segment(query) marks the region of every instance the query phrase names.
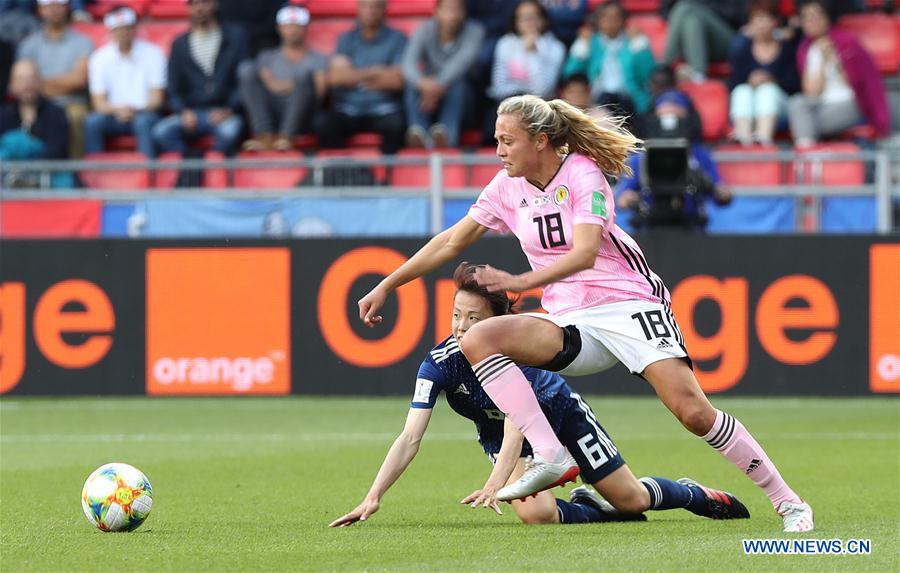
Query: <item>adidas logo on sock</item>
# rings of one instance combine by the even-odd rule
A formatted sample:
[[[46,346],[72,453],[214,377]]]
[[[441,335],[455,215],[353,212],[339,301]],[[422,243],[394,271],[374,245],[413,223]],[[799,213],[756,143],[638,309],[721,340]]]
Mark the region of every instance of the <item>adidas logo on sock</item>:
[[[760,459],[754,459],[756,458],[752,459],[748,467],[745,472],[745,474],[749,474],[760,466],[762,462]]]
[[[657,346],[657,349],[660,350],[666,349],[670,349],[674,346],[666,339],[662,339]]]

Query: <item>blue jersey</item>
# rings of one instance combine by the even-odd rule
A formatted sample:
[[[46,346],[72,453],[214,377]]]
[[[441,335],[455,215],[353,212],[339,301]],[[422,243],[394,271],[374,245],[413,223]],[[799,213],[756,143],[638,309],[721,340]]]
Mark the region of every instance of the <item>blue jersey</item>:
[[[478,432],[478,439],[487,454],[499,454],[503,437],[504,415],[483,390],[470,365],[460,349],[455,337],[451,336],[436,346],[425,359],[419,369],[411,408],[433,409],[440,391],[444,391],[448,403],[453,410],[474,422]],[[570,389],[562,377],[555,373],[528,367],[520,367],[531,385],[544,412],[554,431],[559,433],[566,415],[573,402]],[[526,441],[523,455],[531,455],[531,450]]]

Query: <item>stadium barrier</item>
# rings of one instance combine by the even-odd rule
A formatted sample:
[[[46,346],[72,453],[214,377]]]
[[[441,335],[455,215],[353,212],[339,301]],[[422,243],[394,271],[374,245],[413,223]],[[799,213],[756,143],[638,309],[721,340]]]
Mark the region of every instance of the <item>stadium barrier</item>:
[[[304,156],[297,154],[226,159],[220,156],[204,159],[161,158],[156,160],[0,162],[0,236],[39,236],[40,228],[21,233],[3,217],[4,204],[23,211],[23,203],[53,200],[91,200],[105,203],[101,236],[162,237],[206,236],[419,236],[440,231],[463,215],[474,197],[497,172],[497,160],[490,149],[473,154],[404,152],[396,156],[381,156],[376,150],[350,150],[347,155]],[[715,153],[725,184],[735,192],[735,202],[727,207],[709,206],[710,233],[835,232],[888,234],[894,227],[892,203],[900,201],[900,187],[891,185],[891,151],[861,151],[852,144],[844,143],[802,153],[761,148],[738,150],[726,148]],[[56,174],[78,172],[96,187],[89,189],[51,188]],[[9,189],[5,184],[11,176],[36,179],[41,189]],[[203,173],[201,187],[176,188],[180,173]],[[341,214],[355,205],[372,214],[391,213],[386,217],[360,218]],[[620,213],[618,223],[629,231],[628,213]],[[275,226],[266,216],[275,214]]]
[[[309,240],[219,240],[154,241],[132,240],[3,240],[0,258],[0,393],[15,395],[183,395],[260,394],[375,395],[411,393],[419,364],[430,348],[449,334],[453,287],[451,278],[456,262],[401,288],[384,308],[385,324],[371,330],[359,322],[356,300],[422,245],[422,239]],[[688,235],[650,235],[640,239],[649,263],[666,281],[700,381],[708,392],[736,395],[859,395],[900,392],[900,243],[878,236],[705,237]],[[515,239],[488,236],[465,253],[465,259],[519,272],[528,268]],[[572,382],[583,392],[617,394],[650,393],[649,385],[620,367]],[[537,309],[540,293],[528,292],[521,301],[526,309]]]

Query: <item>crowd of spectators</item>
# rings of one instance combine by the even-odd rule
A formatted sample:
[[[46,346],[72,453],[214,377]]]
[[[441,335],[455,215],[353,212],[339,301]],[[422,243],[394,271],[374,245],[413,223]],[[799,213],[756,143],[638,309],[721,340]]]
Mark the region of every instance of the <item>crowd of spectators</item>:
[[[491,145],[497,105],[508,96],[525,93],[565,98],[585,110],[600,105],[627,119],[636,133],[658,120],[660,96],[671,104],[681,82],[706,82],[713,62],[729,62],[731,139],[743,145],[772,144],[779,136],[805,147],[864,123],[880,136],[889,133],[889,113],[882,80],[872,59],[853,35],[832,26],[838,13],[857,8],[856,1],[802,0],[787,18],[778,0],[662,0],[660,10],[669,20],[662,61],[655,60],[648,38],[628,24],[628,14],[620,1],[606,0],[589,15],[587,0],[437,0],[435,10],[408,38],[386,19],[386,0],[358,0],[356,26],[339,37],[334,54],[316,53],[305,42],[312,15],[304,6],[277,0],[186,0],[191,28],[173,41],[168,58],[158,46],[139,38],[140,18],[130,7],[116,7],[103,16],[110,41],[99,47],[71,28],[72,19],[89,19],[83,0],[0,0],[0,82],[12,72],[7,101],[0,112],[0,135],[11,131],[42,144],[28,147],[35,158],[74,158],[104,150],[109,136],[133,134],[139,152],[150,158],[164,152],[190,153],[194,140],[211,135],[213,149],[230,156],[240,150],[292,150],[297,134],[316,134],[319,148],[340,148],[357,132],[378,132],[384,154],[406,147],[457,147],[464,129],[482,129],[482,144]],[[700,136],[699,117],[689,98],[679,97],[686,129],[695,143]]]

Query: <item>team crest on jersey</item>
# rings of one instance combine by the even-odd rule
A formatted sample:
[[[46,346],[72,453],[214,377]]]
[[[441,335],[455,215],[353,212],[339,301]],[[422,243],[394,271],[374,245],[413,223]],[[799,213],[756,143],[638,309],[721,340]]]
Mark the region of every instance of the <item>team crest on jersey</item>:
[[[568,188],[564,185],[559,185],[556,189],[554,193],[554,201],[557,205],[561,205],[565,204],[568,200],[569,196],[569,192]]]

